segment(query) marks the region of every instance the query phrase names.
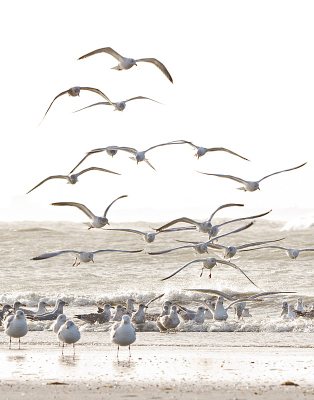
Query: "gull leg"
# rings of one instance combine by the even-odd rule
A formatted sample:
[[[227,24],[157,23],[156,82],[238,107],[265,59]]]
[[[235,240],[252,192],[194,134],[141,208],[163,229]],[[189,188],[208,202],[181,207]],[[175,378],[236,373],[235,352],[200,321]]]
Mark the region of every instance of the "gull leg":
[[[20,349],[20,337],[19,339],[19,351]]]
[[[130,346],[129,344],[129,357],[131,357]]]
[[[62,354],[63,356],[64,343],[62,343]]]
[[[204,268],[202,268],[201,272],[200,277],[202,277]]]
[[[73,268],[76,264],[77,258],[76,258],[74,263],[72,264]]]
[[[75,344],[73,342],[73,352],[74,350],[73,354],[75,357]]]
[[[118,344],[117,354],[117,358],[118,358],[119,350],[119,346]]]
[[[11,349],[11,338],[10,336],[9,349]]]

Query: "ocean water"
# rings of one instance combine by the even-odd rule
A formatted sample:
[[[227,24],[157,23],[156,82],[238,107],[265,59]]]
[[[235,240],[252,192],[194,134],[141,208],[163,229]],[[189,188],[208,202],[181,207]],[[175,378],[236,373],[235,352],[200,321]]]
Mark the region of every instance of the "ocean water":
[[[192,249],[184,249],[157,256],[148,255],[147,251],[158,251],[180,246],[176,240],[207,241],[207,235],[196,231],[183,231],[157,235],[154,243],[148,244],[139,235],[123,232],[108,231],[104,229],[88,229],[83,223],[61,222],[26,222],[0,223],[1,249],[1,282],[0,303],[12,303],[17,300],[25,303],[28,308],[35,307],[42,298],[53,305],[58,298],[63,298],[69,304],[63,312],[70,318],[79,313],[96,312],[98,304],[110,303],[124,303],[129,296],[140,302],[146,302],[163,293],[164,297],[149,306],[148,313],[158,313],[164,300],[178,300],[189,309],[196,309],[198,305],[190,300],[215,298],[209,295],[184,290],[197,288],[218,290],[239,298],[265,291],[280,291],[295,292],[264,297],[263,301],[246,303],[252,316],[239,321],[234,318],[234,311],[230,307],[228,320],[223,322],[208,320],[201,325],[191,322],[181,324],[179,328],[181,332],[235,332],[274,333],[289,334],[288,339],[293,342],[291,332],[308,334],[314,331],[313,321],[301,318],[289,321],[280,319],[282,301],[294,304],[301,296],[305,305],[311,306],[314,301],[313,274],[314,252],[301,253],[296,260],[291,260],[284,251],[267,249],[239,253],[231,261],[241,268],[261,290],[252,285],[240,272],[226,265],[214,266],[210,280],[206,269],[200,278],[202,263],[194,263],[167,281],[161,280],[192,260],[205,258],[204,254],[196,256]],[[260,219],[250,228],[242,232],[220,239],[218,243],[226,245],[239,245],[251,242],[284,238],[278,245],[291,248],[314,248],[313,240],[314,226],[307,224],[299,226]],[[76,258],[72,253],[44,260],[36,261],[30,259],[43,253],[64,250],[93,251],[100,249],[144,250],[137,254],[117,253],[101,253],[94,256],[94,263],[83,263],[76,267],[71,266]],[[129,228],[146,231],[159,227],[162,223],[137,222],[133,223],[112,223],[109,228]],[[111,324],[91,325],[76,320],[82,331],[91,332],[107,331]],[[29,322],[30,330],[49,331],[52,322]],[[148,322],[142,329],[147,332],[156,332],[157,328],[153,322]],[[244,225],[237,222],[223,229],[222,234]],[[211,250],[208,256],[222,259],[222,252]],[[274,341],[277,336],[272,336],[267,340]],[[224,221],[217,218],[216,223]]]

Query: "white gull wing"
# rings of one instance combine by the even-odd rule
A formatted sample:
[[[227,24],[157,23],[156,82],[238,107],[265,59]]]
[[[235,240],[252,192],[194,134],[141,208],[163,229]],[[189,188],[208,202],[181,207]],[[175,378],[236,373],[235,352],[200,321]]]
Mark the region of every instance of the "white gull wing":
[[[242,252],[246,251],[250,251],[262,249],[267,248],[281,249],[286,251],[290,250],[284,247],[278,246],[272,245],[274,246],[263,246],[251,249],[240,250],[241,252],[244,251]]]
[[[217,290],[209,289],[183,289],[186,291],[194,291],[202,293],[211,294],[224,297],[226,299],[231,300],[229,301],[233,301],[236,299],[231,296],[223,292]],[[205,301],[204,303],[206,304]]]
[[[104,47],[106,48],[101,48],[88,53],[78,58],[78,60],[80,60],[96,54],[102,53],[103,52],[109,54],[119,61],[119,62],[123,61],[124,57],[123,57],[118,53],[110,47]]]
[[[199,259],[192,261],[186,264],[182,267],[169,276],[165,278],[161,279],[161,281],[167,280],[168,279],[172,277],[188,266],[193,263],[200,262],[204,262],[205,259]]]
[[[65,94],[69,93],[69,91],[70,89],[67,90],[62,92],[57,95],[53,100],[47,110],[46,113],[45,113],[43,118],[39,125],[41,124],[47,114],[55,100]]]
[[[95,219],[96,217],[86,206],[80,203],[72,202],[57,202],[55,203],[51,203],[51,205],[56,206],[73,206],[79,209],[83,212],[91,219]]]
[[[238,157],[247,161],[251,161],[246,158],[228,149],[221,147],[218,147],[214,148],[208,148],[206,149],[206,153],[209,152],[219,151],[223,151],[229,153]]]
[[[104,213],[104,216],[105,218],[111,206],[118,200],[122,198],[128,197],[128,195],[123,195],[117,198],[111,203],[109,205],[106,209]]]
[[[160,104],[163,104],[159,102],[150,98],[145,97],[141,96],[136,96],[138,97],[134,97],[126,100],[124,101],[126,102],[138,99],[147,99],[153,101]]]
[[[248,181],[245,180],[240,178],[235,177],[230,175],[216,174],[207,173],[198,171],[196,171],[196,172],[207,175],[215,176],[219,177],[226,178],[230,179],[243,184],[248,184]]]
[[[74,170],[88,157],[92,154],[105,151],[108,150],[115,150],[115,146],[107,146],[109,147],[99,149],[95,149],[87,153],[75,167],[71,170],[70,174],[73,173]]]
[[[199,223],[191,219],[186,217],[182,217],[174,220],[166,224],[161,227],[156,229],[157,232],[161,231],[179,222],[183,222],[191,224],[198,226],[199,226]]]
[[[97,167],[90,167],[88,168],[83,170],[76,174],[78,176],[79,176],[89,171],[95,170],[105,172],[114,174],[121,175],[121,174],[105,169]]]
[[[180,249],[189,248],[193,248],[196,246],[194,245],[184,245],[186,246],[182,246],[166,250],[162,251],[154,252],[149,252],[146,254],[153,255],[157,255],[164,254]]]
[[[143,249],[139,250],[126,250],[110,249],[101,249],[103,250],[98,250],[90,253],[95,254],[105,252],[116,252],[133,253],[138,253],[143,251]]]
[[[78,112],[91,107],[99,105],[113,105],[113,106],[115,105],[110,102],[97,102],[99,103],[95,103],[91,105],[87,106],[73,112],[74,113]]]
[[[153,302],[164,296],[164,293],[151,300],[146,304],[146,308],[147,307]]]
[[[45,179],[38,184],[25,194],[28,194],[38,187],[40,186],[47,181],[53,179],[65,179],[69,180],[69,177],[66,175],[52,175],[54,176],[50,176]]]
[[[171,83],[173,83],[173,80],[170,74],[165,66],[158,60],[154,58],[144,58],[135,60],[137,62],[148,62],[153,64],[162,71],[167,78],[168,78]]]
[[[211,221],[215,214],[220,210],[224,208],[235,206],[242,206],[240,207],[244,206],[244,204],[230,203],[228,204],[226,204],[222,205],[215,210],[212,214],[208,220],[209,221]]]
[[[269,211],[258,215],[251,216],[249,217],[245,217],[232,220],[224,222],[224,223],[218,225],[216,225],[220,227],[222,226],[230,223],[244,220],[248,219],[252,219],[262,217],[270,213],[272,210]]]
[[[57,256],[67,253],[81,254],[84,252],[73,250],[64,250],[62,251],[49,253],[45,253],[41,255],[35,257],[30,260],[41,260]]]
[[[271,176],[284,172],[286,172],[294,170],[300,168],[306,164],[308,163],[304,163],[296,167],[284,170],[270,174],[264,177],[257,182],[260,182],[265,179]]]
[[[236,265],[230,262],[223,260],[217,260],[216,259],[217,263],[228,265],[235,269],[239,270],[252,284],[258,288],[259,288],[247,275],[243,272],[241,268],[240,268]]]

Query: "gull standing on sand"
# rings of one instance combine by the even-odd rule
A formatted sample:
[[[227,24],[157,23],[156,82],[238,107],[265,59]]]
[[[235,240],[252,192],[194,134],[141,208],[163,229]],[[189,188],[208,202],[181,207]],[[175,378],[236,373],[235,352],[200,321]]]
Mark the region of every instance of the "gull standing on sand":
[[[295,260],[298,256],[300,252],[307,251],[314,251],[314,249],[299,249],[301,250],[295,249],[291,249],[279,246],[264,246],[260,247],[251,249],[241,250],[242,251],[250,251],[262,249],[269,248],[279,249],[284,250],[291,259]]]
[[[67,94],[72,97],[76,97],[80,95],[80,91],[83,90],[94,92],[100,95],[107,100],[109,100],[106,95],[99,90],[99,89],[88,87],[84,87],[74,86],[76,87],[71,87],[71,88],[58,94],[54,99],[47,110],[42,120],[39,125],[41,124],[48,112],[55,100],[65,94]]]
[[[127,310],[127,308],[120,304],[116,306],[116,310],[114,315],[112,319],[112,321],[121,321],[124,314],[125,315],[130,315],[126,313],[131,311],[129,310]],[[132,316],[132,313],[131,314]]]
[[[49,305],[48,303],[44,301],[40,301],[38,304],[38,306],[37,311],[34,311],[26,309],[19,307],[17,308],[22,311],[23,311],[25,315],[41,315],[47,312],[45,307],[48,307]]]
[[[104,47],[106,48],[101,48],[93,51],[82,56],[78,60],[86,58],[95,54],[103,53],[103,52],[108,54],[112,56],[119,62],[118,65],[112,68],[113,69],[121,71],[122,70],[128,70],[139,62],[148,62],[153,64],[162,71],[165,76],[169,79],[172,84],[173,80],[170,74],[166,68],[161,62],[154,58],[144,58],[136,60],[132,58],[127,58],[122,56],[110,47]]]
[[[89,171],[94,170],[110,173],[114,174],[121,175],[121,174],[105,169],[97,167],[91,167],[78,172],[80,173],[65,175],[56,175],[50,176],[45,179],[38,184],[25,194],[27,194],[31,192],[35,189],[40,186],[45,182],[52,179],[65,179],[67,180],[67,184],[74,184],[78,182],[78,177],[83,174]]]
[[[109,146],[105,148],[100,149],[105,152],[112,157],[117,154],[117,151],[119,151],[114,148],[117,146]],[[99,149],[94,149],[86,154],[76,166],[71,170],[70,174],[72,174],[75,169],[80,165],[82,164],[85,159],[98,150],[101,150]]]
[[[176,329],[179,324],[180,324],[180,320],[177,313],[177,308],[174,304],[171,308],[171,311],[169,315],[165,315],[159,318],[157,322],[156,323],[157,326],[161,332],[169,332],[172,328],[174,331],[174,333],[176,333]]]
[[[46,313],[41,315],[27,315],[27,318],[36,321],[42,321],[47,320],[45,321],[52,320],[56,320],[59,315],[62,314],[63,314],[63,307],[69,304],[62,300],[59,300],[57,306],[56,310],[50,313]]]
[[[186,264],[178,270],[174,272],[174,273],[167,277],[162,279],[162,281],[166,280],[172,277],[182,270],[183,269],[192,264],[192,263],[201,262],[203,263],[203,267],[200,276],[202,276],[203,272],[204,267],[205,268],[210,270],[210,273],[209,278],[211,278],[211,271],[217,264],[217,263],[226,265],[231,266],[231,267],[240,271],[254,286],[258,287],[239,267],[234,264],[224,260],[219,260],[213,257],[209,258],[201,259],[194,260]]]
[[[57,334],[58,340],[63,343],[62,344],[62,356],[63,354],[64,343],[69,344],[73,344],[73,348],[74,354],[75,356],[75,344],[80,338],[80,333],[77,327],[73,321],[67,320],[60,328]]]
[[[136,338],[135,328],[131,322],[130,318],[128,315],[124,315],[121,322],[116,322],[112,327],[110,333],[110,338],[111,342],[117,344],[118,346],[117,352],[117,356],[118,358],[119,350],[119,346],[128,346],[129,348],[129,357],[131,357],[130,346],[131,344],[135,342]]]
[[[11,338],[18,338],[19,340],[19,350],[20,348],[20,338],[26,335],[28,331],[28,328],[24,313],[20,310],[17,310],[15,314],[16,315],[9,315],[4,321],[4,330],[6,334],[10,337],[10,341],[9,348],[11,348]]]
[[[126,194],[115,199],[106,209],[102,218],[94,215],[86,206],[80,203],[72,202],[61,202],[53,203],[50,205],[57,206],[72,206],[76,207],[86,214],[91,220],[92,222],[86,224],[90,225],[88,229],[95,228],[101,228],[106,225],[108,224],[109,226],[109,222],[107,218],[107,214],[111,206],[118,200],[122,198],[128,197]]]
[[[139,250],[129,250],[131,251],[125,250],[106,249],[102,250],[98,250],[93,252],[88,252],[72,250],[65,250],[57,252],[50,253],[46,253],[36,257],[35,257],[30,260],[41,260],[46,259],[57,256],[67,253],[74,253],[76,257],[76,258],[72,266],[79,266],[81,262],[86,263],[90,262],[91,260],[94,264],[93,256],[94,258],[94,254],[96,254],[104,252],[112,252],[133,253],[137,253],[143,251],[143,249]],[[78,258],[81,261],[77,262]]]
[[[109,304],[106,304],[103,311],[100,313],[79,314],[74,315],[75,318],[80,319],[91,324],[95,324],[97,321],[100,325],[101,324],[109,322],[111,317],[111,313],[110,309],[114,307]]]
[[[190,301],[199,303],[203,304],[207,307],[211,308],[214,314],[214,319],[227,319],[228,317],[227,311],[231,306],[242,302],[251,301],[255,301],[259,300],[259,297],[280,294],[289,294],[295,292],[284,292],[278,291],[268,292],[264,292],[254,295],[247,297],[245,295],[241,295],[241,299],[237,299],[231,296],[226,293],[216,290],[210,289],[183,289],[186,291],[194,291],[202,293],[211,294],[218,296],[219,301],[218,310],[217,307],[217,301],[214,309],[211,304],[207,304],[207,303],[201,300],[190,300]],[[226,309],[223,306],[223,300],[224,298],[232,302]],[[244,310],[245,304],[244,302],[244,307],[241,306]]]
[[[155,169],[146,158],[146,153],[151,150],[158,147],[169,145],[180,144],[184,144],[184,141],[180,140],[176,140],[178,141],[174,141],[155,145],[143,151],[139,151],[134,148],[128,147],[124,147],[114,146],[113,149],[118,151],[119,150],[127,152],[133,154],[134,156],[129,158],[134,159],[137,163],[144,161],[153,169],[155,170]],[[89,152],[90,154],[94,153],[98,153],[106,150],[107,152],[108,147],[104,148],[102,148],[93,150]]]
[[[138,324],[144,324],[146,319],[145,317],[145,313],[144,309],[149,307],[143,303],[142,302],[139,306],[138,310],[133,314],[131,319],[133,323]]]
[[[296,304],[294,306],[294,310],[297,311],[303,312],[305,311],[303,305],[303,301],[301,297],[299,299],[298,297]]]
[[[106,102],[101,102],[95,103],[91,105],[87,106],[73,112],[75,113],[94,106],[101,105],[110,105],[114,107],[114,111],[123,111],[126,107],[126,103],[133,100],[140,99],[145,99],[150,100],[157,103],[161,104],[161,103],[157,101],[150,98],[145,97],[141,96],[137,96],[123,101],[117,102],[110,102],[112,101]]]
[[[227,152],[238,157],[243,159],[249,161],[248,159],[234,152],[222,147],[208,148],[197,146],[193,144],[193,143],[189,141],[186,141],[184,142],[190,145],[194,148],[197,149],[197,153],[195,155],[198,159],[203,156],[207,153],[209,152],[222,151]]]
[[[206,308],[203,306],[199,306],[197,310],[197,311],[188,310],[184,307],[180,306],[178,307],[184,311],[179,314],[185,322],[189,321],[193,321],[199,324],[200,324],[204,323],[205,319],[205,311],[208,311],[208,308]]]
[[[249,181],[229,175],[215,174],[207,173],[196,171],[202,174],[226,178],[236,181],[244,185],[245,186],[241,187],[236,189],[252,192],[258,190],[256,189],[260,190],[259,183],[265,179],[271,176],[284,172],[286,172],[294,170],[300,168],[306,164],[307,163],[304,163],[296,167],[284,170],[270,174],[264,177],[257,181]]]
[[[8,304],[3,304],[5,305],[0,304],[0,306],[2,306],[3,307],[1,311],[0,312],[0,326],[2,325],[2,321],[6,318],[6,314],[8,314],[13,308],[12,306]]]
[[[59,314],[55,322],[52,325],[52,329],[55,334],[57,334],[60,328],[66,321],[66,315],[64,314]]]

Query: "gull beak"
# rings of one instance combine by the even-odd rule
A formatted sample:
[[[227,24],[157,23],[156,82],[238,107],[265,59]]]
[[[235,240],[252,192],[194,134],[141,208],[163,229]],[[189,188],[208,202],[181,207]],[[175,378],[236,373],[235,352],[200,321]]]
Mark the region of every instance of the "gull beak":
[[[137,66],[136,62],[134,65]]]
[[[94,263],[94,260],[91,261]]]

